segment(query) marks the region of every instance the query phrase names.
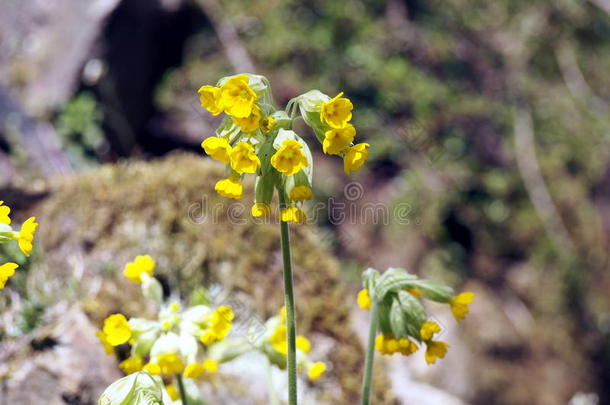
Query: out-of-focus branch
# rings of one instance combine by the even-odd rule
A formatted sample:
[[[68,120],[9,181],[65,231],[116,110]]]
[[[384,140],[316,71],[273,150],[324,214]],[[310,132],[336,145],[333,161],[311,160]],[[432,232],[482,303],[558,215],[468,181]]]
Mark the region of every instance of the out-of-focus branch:
[[[518,167],[527,192],[537,214],[544,226],[548,235],[558,252],[571,254],[575,252],[575,246],[551,197],[541,172],[536,156],[534,133],[531,114],[528,108],[520,106],[515,108],[513,119],[515,146],[515,153]]]
[[[572,96],[597,112],[603,114],[608,112],[609,108],[606,102],[602,99],[596,96],[587,83],[578,64],[575,50],[569,43],[564,41],[555,49],[555,53],[558,64],[565,83]]]
[[[219,40],[223,47],[229,61],[236,72],[255,72],[254,65],[247,51],[240,41],[237,31],[232,23],[225,16],[219,3],[215,0],[197,0],[197,2],[210,20],[213,26]]]

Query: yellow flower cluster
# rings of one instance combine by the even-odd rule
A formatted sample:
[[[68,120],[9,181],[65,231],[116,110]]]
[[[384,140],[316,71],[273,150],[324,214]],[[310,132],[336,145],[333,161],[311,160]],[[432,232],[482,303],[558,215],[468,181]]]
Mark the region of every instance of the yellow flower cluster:
[[[370,310],[375,299],[379,314],[377,322],[382,333],[375,338],[375,349],[382,354],[387,355],[398,353],[407,356],[416,352],[419,347],[417,343],[426,345],[425,360],[428,364],[434,364],[436,360],[445,356],[449,347],[447,343],[432,339],[442,330],[438,323],[427,320],[428,315],[420,301],[422,297],[449,305],[454,316],[457,321],[463,320],[469,311],[469,306],[474,300],[474,293],[466,292],[454,296],[452,288],[429,280],[421,280],[401,269],[390,268],[381,277],[375,269],[366,270],[364,278],[364,288],[358,293],[357,300],[358,306],[363,309]]]
[[[353,103],[341,93],[333,99],[316,90],[304,94],[295,98],[288,103],[286,110],[276,110],[273,104],[269,82],[265,77],[251,74],[239,74],[221,79],[216,86],[204,85],[198,90],[201,106],[214,115],[225,114],[224,119],[216,131],[216,135],[205,139],[201,145],[207,154],[214,159],[226,164],[228,175],[216,183],[215,189],[221,196],[239,200],[243,195],[242,179],[247,174],[256,174],[255,202],[250,213],[255,217],[269,217],[272,213],[270,205],[276,189],[280,195],[280,200],[284,202],[279,216],[283,222],[306,223],[306,216],[299,204],[312,198],[312,156],[308,146],[292,129],[298,109],[306,123],[312,127],[326,154],[343,155],[344,169],[347,174],[360,168],[368,158],[367,143],[352,145],[357,131],[351,123]]]
[[[35,216],[28,218],[22,225],[20,231],[14,231],[11,226],[10,207],[4,205],[4,201],[0,201],[0,244],[12,241],[17,241],[19,247],[22,253],[28,258],[33,248],[32,244],[37,225]],[[10,262],[0,265],[0,290],[4,288],[8,280],[15,274],[15,270],[19,267],[17,263]]]

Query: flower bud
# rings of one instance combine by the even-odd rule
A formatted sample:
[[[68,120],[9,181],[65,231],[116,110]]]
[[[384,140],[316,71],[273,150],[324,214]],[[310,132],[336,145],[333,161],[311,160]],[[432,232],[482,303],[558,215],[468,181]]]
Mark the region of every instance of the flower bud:
[[[163,385],[160,379],[152,376],[146,372],[136,372],[120,379],[112,384],[103,392],[98,401],[98,405],[164,405],[169,403],[163,400]]]
[[[7,224],[1,223],[0,224],[0,243],[8,242],[14,239],[13,236],[13,231],[11,226]]]
[[[159,304],[161,304],[163,300],[163,290],[161,285],[157,278],[146,275],[141,276],[142,280],[141,288],[142,290],[142,294],[147,298]]]

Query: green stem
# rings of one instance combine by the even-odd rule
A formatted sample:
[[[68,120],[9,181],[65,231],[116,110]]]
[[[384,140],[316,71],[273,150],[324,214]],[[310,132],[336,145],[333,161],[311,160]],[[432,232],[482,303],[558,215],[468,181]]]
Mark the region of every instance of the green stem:
[[[182,404],[183,405],[188,405],[188,403],[183,381],[182,376],[179,372],[176,376],[180,396]]]
[[[288,223],[280,220],[281,241],[282,257],[283,255],[285,304],[286,310],[287,334],[288,349],[287,356],[288,381],[289,397],[289,405],[297,405],[297,391],[296,368],[296,327],[292,269],[290,243]],[[287,207],[286,198],[283,190],[278,188],[280,210]]]
[[[371,317],[369,330],[368,343],[365,361],[365,369],[362,386],[362,405],[369,405],[370,401],[370,394],[372,383],[372,378],[374,358],[375,350],[374,352],[375,340],[377,331],[378,317],[378,305],[373,297],[371,298],[372,302]]]

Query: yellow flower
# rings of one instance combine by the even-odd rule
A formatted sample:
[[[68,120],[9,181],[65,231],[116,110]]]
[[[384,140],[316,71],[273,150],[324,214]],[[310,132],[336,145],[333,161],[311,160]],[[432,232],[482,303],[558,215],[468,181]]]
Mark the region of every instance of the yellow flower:
[[[218,363],[216,360],[210,359],[206,359],[203,363],[203,367],[204,371],[210,374],[213,374],[217,373],[218,369]]]
[[[276,125],[276,121],[273,117],[269,116],[262,118],[260,122],[260,126],[263,132],[267,133],[273,130],[273,129]]]
[[[162,374],[169,375],[178,373],[182,372],[184,368],[184,364],[181,358],[177,354],[173,353],[165,353],[167,354],[162,354],[157,357],[157,363],[159,366]]]
[[[440,327],[437,323],[429,321],[425,321],[422,325],[420,329],[420,333],[421,339],[426,341],[432,339],[433,335],[441,331]]]
[[[417,351],[418,350],[418,346],[413,342],[409,339],[405,338],[402,338],[398,340],[398,351],[403,355],[408,356]]]
[[[9,225],[11,224],[11,220],[9,216],[11,210],[10,207],[3,205],[5,201],[0,201],[0,224],[4,224]]]
[[[119,368],[126,374],[132,374],[141,370],[142,370],[143,362],[141,357],[137,356],[132,356],[123,361],[119,364]]]
[[[166,390],[168,394],[168,395],[172,401],[177,401],[180,399],[180,395],[178,391],[174,385],[172,384],[170,384],[166,386]]]
[[[301,224],[306,222],[307,220],[306,214],[299,208],[295,206],[291,206],[280,211],[280,217],[281,221],[286,222],[292,222]]]
[[[277,170],[287,176],[291,176],[299,172],[303,168],[308,166],[307,158],[301,149],[303,147],[298,141],[291,139],[285,139],[282,145],[272,157],[271,162],[272,166]]]
[[[109,355],[113,354],[114,352],[113,346],[109,343],[107,339],[106,334],[101,331],[99,331],[95,333],[103,347],[106,354]]]
[[[353,105],[349,99],[342,97],[343,91],[330,100],[322,104],[320,115],[321,120],[333,128],[342,128],[351,120]]]
[[[153,276],[156,264],[154,260],[151,256],[147,255],[140,255],[135,258],[133,262],[127,263],[123,271],[123,275],[131,281],[135,283],[142,283],[142,275],[145,274],[149,276]]]
[[[243,189],[242,185],[237,178],[231,176],[231,177],[220,180],[215,184],[215,189],[219,195],[224,197],[236,199],[240,199],[243,194]]]
[[[468,305],[474,301],[475,294],[471,292],[465,292],[460,294],[453,298],[450,302],[451,310],[456,320],[460,321],[465,318],[469,311]]]
[[[349,148],[344,157],[344,172],[348,174],[359,169],[366,161],[368,157],[368,151],[366,148],[370,146],[368,143],[359,143]]]
[[[255,92],[248,85],[249,79],[247,75],[241,74],[227,80],[221,87],[217,106],[223,110],[228,114],[234,117],[243,118],[250,116],[255,102],[258,98]]]
[[[205,345],[209,345],[215,342],[223,340],[229,333],[232,327],[232,321],[234,318],[234,314],[230,306],[220,306],[215,311],[208,315],[204,322],[207,322],[207,329],[200,336],[200,341]]]
[[[209,156],[216,160],[226,164],[230,162],[230,154],[232,149],[229,143],[226,139],[213,136],[205,139],[201,144],[201,146]]]
[[[36,229],[39,224],[35,222],[36,218],[34,217],[30,217],[24,222],[20,231],[16,237],[20,249],[25,256],[29,257],[31,252],[33,248],[32,243],[34,235]]]
[[[244,118],[232,117],[232,121],[245,133],[249,133],[253,132],[259,128],[261,119],[260,108],[254,104],[252,111],[250,115]]]
[[[161,374],[161,370],[158,364],[156,363],[147,363],[143,368],[143,370],[148,372],[152,375],[159,375]]]
[[[15,274],[15,270],[19,267],[16,263],[9,262],[2,265],[0,265],[0,290],[4,288],[6,283],[10,277],[11,277]]]
[[[127,320],[124,315],[120,314],[114,314],[106,318],[104,322],[103,332],[106,336],[106,339],[110,345],[117,346],[127,342],[130,338],[132,334],[131,328]]]
[[[230,161],[232,169],[239,173],[255,173],[260,164],[260,160],[256,154],[254,148],[251,144],[244,142],[239,142],[232,150],[230,154]]]
[[[269,204],[261,203],[257,203],[252,206],[251,211],[251,215],[254,217],[270,217],[271,215],[271,208]]]
[[[200,96],[200,102],[202,107],[206,108],[209,112],[215,116],[220,114],[223,110],[218,107],[218,100],[220,93],[221,89],[213,86],[205,85],[199,88],[198,92]]]
[[[427,347],[425,355],[425,359],[428,364],[432,364],[435,363],[437,358],[444,358],[447,352],[449,346],[447,343],[440,341],[428,341],[426,343]]]
[[[274,349],[279,353],[285,356],[287,355],[287,349],[286,324],[279,324],[275,329],[272,334],[270,338],[270,342]]]
[[[308,369],[308,376],[310,380],[314,381],[321,377],[322,375],[326,370],[326,364],[322,362],[314,362]]]
[[[300,185],[292,188],[290,192],[290,196],[289,196],[291,200],[297,202],[304,201],[312,199],[313,195],[312,189],[308,186],[304,185]]]
[[[200,377],[205,371],[205,370],[202,364],[196,363],[192,363],[194,364],[189,364],[184,371],[184,377],[187,378],[195,379]]]
[[[296,339],[296,347],[302,352],[306,354],[310,352],[311,348],[311,342],[304,336],[297,336]]]
[[[356,133],[354,126],[350,124],[346,124],[346,126],[342,128],[334,128],[329,130],[325,132],[325,137],[323,143],[323,149],[324,153],[334,155],[338,154],[349,146],[353,141],[355,137]]]
[[[369,294],[368,289],[363,289],[358,293],[357,300],[358,305],[361,309],[370,310],[371,308],[371,300]]]
[[[422,296],[420,290],[416,288],[406,288],[406,291],[410,293],[412,295],[417,298],[421,298]]]

